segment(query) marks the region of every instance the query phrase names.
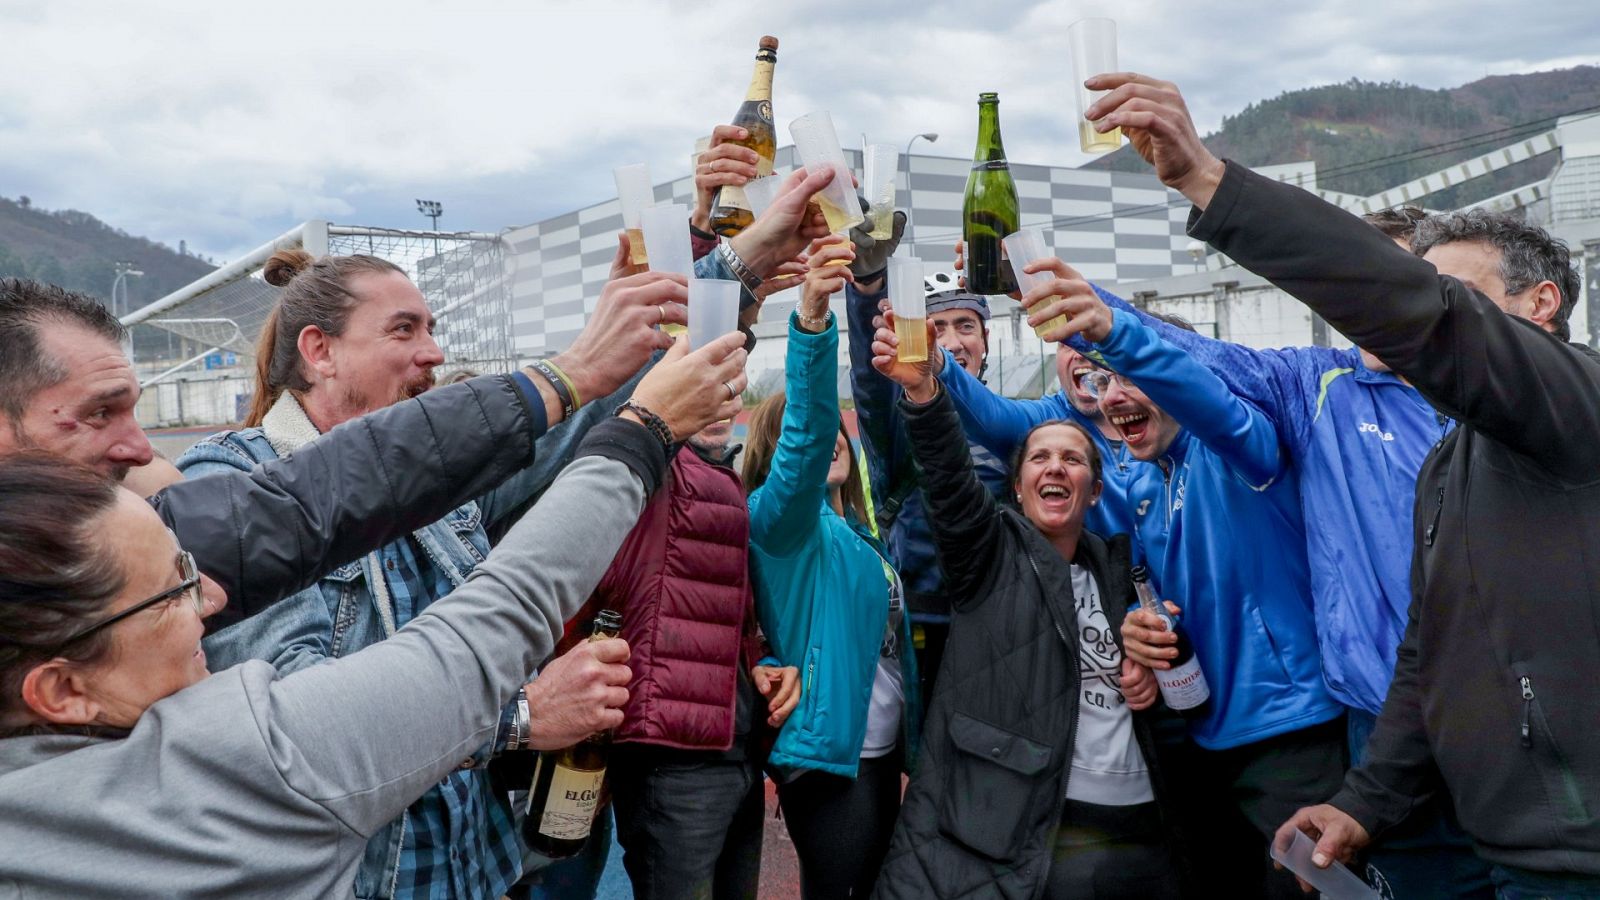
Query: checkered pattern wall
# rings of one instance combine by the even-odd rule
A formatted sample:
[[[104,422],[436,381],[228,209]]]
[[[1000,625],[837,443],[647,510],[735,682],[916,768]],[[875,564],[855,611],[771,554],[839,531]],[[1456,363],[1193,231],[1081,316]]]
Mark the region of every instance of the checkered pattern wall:
[[[1183,231],[1189,205],[1150,174],[1095,171],[1012,163],[1011,170],[1017,183],[1023,226],[1044,226],[1057,253],[1091,280],[1103,284],[1148,280],[1193,271],[1196,263],[1185,250],[1189,242]],[[512,280],[512,311],[517,352],[526,359],[562,351],[577,336],[605,281],[621,224],[619,205],[615,199],[509,232],[506,236]],[[961,208],[970,161],[932,156],[914,156],[909,160],[910,188],[899,191],[898,207],[912,209],[914,252],[934,269],[948,268],[961,228]],[[655,186],[656,201],[693,204],[692,178],[688,176]],[[778,294],[764,308],[762,320],[781,320],[792,308],[793,300]],[[792,146],[777,153],[776,169],[789,172],[796,163]],[[859,151],[845,151],[851,165],[860,167]]]

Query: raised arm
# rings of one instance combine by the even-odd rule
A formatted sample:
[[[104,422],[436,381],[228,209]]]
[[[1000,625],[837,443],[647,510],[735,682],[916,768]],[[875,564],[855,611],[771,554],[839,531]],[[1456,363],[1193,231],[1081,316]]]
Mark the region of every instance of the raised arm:
[[[1082,418],[1062,394],[1058,392],[1036,400],[1007,398],[995,393],[958,364],[952,354],[930,342],[930,348],[940,354],[933,364],[938,378],[948,392],[966,435],[1002,459],[1008,459],[1023,436],[1033,427],[1043,422],[1058,419],[1079,421],[1089,427],[1094,426]]]
[[[1188,231],[1306,303],[1337,329],[1411,382],[1437,409],[1533,459],[1562,478],[1589,481],[1600,464],[1600,403],[1573,403],[1570,398],[1600,395],[1600,359],[1531,323],[1505,314],[1488,298],[1405,251],[1355,217],[1298,188],[1276,182],[1213,156],[1200,140],[1176,86],[1131,72],[1090,78],[1089,87],[1110,92],[1087,111],[1097,128],[1122,127],[1143,157],[1154,165],[1161,180],[1193,202]]]
[[[838,329],[831,321],[824,330],[815,334],[802,329],[791,313],[786,360],[786,400],[779,438],[772,456],[769,474],[763,485],[750,496],[751,543],[777,557],[793,552],[820,523],[821,507],[827,496],[827,480],[840,420],[836,381]]]
[[[1572,398],[1600,396],[1600,360],[1528,321],[1505,313],[1487,297],[1405,251],[1351,215],[1302,190],[1267,179],[1230,162],[1209,208],[1191,216],[1190,231],[1293,295],[1414,384],[1438,409],[1570,478],[1591,480],[1600,460],[1600,403],[1572,403]]]
[[[321,802],[357,833],[368,833],[391,819],[426,788],[494,738],[503,705],[514,696],[529,671],[553,649],[565,618],[575,612],[596,584],[665,469],[663,447],[639,426],[612,420],[593,430],[581,454],[465,584],[387,640],[350,656],[310,668],[270,684],[255,717],[267,733],[283,777],[303,796]],[[400,716],[381,700],[398,692],[411,699]]]
[[[1268,486],[1283,472],[1286,462],[1276,428],[1268,418],[1249,403],[1235,396],[1215,374],[1163,339],[1127,311],[1111,312],[1112,324],[1108,334],[1096,343],[1090,357],[1131,380],[1158,406],[1231,466],[1234,472],[1258,491]]]
[[[206,621],[211,631],[232,624],[309,585],[334,568],[436,520],[503,481],[533,458],[535,439],[545,432],[544,410],[512,376],[486,376],[442,388],[341,425],[298,452],[246,471],[227,471],[174,483],[149,500],[203,569],[228,592],[229,606]]]
[[[858,290],[854,284],[846,285],[845,296],[848,324],[848,351],[850,362],[850,381],[861,441],[865,452],[873,500],[877,506],[880,522],[886,521],[884,503],[914,488],[916,476],[910,449],[896,402],[901,392],[896,384],[873,369],[871,346],[879,303],[887,292],[886,277],[878,290],[869,293]]]

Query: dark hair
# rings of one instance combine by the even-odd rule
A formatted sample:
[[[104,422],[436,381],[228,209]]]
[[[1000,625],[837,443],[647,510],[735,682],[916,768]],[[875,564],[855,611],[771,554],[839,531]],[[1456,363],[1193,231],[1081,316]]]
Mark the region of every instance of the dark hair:
[[[313,257],[302,249],[285,249],[270,256],[262,271],[267,283],[283,289],[261,330],[256,352],[256,387],[244,426],[257,427],[285,389],[298,392],[308,390],[312,385],[302,370],[297,338],[306,327],[315,326],[330,336],[341,335],[351,313],[360,301],[348,285],[357,276],[370,273],[405,273],[391,261],[367,255]]]
[[[1569,319],[1580,289],[1579,277],[1572,265],[1570,251],[1564,241],[1554,238],[1542,228],[1522,221],[1513,216],[1476,209],[1426,218],[1420,223],[1412,243],[1412,251],[1420,257],[1436,246],[1459,242],[1479,242],[1495,248],[1500,254],[1499,272],[1509,294],[1514,295],[1545,281],[1553,282],[1559,290],[1559,306],[1552,320],[1556,335],[1565,341],[1570,339]]]
[[[768,479],[772,459],[781,433],[783,416],[786,406],[786,394],[779,392],[765,399],[754,411],[749,422],[747,437],[743,453],[742,478],[747,494],[752,494]],[[844,435],[850,449],[849,474],[841,489],[842,507],[860,524],[870,526],[857,458],[841,416],[838,432]]]
[[[1035,433],[1045,428],[1063,426],[1078,431],[1084,438],[1089,449],[1089,464],[1094,474],[1095,482],[1103,481],[1102,468],[1102,456],[1098,445],[1085,427],[1077,422],[1064,419],[1054,419],[1042,422],[1029,429],[1013,451],[1009,461],[1012,485],[1015,485],[1029,444]]]
[[[39,391],[59,383],[69,374],[59,361],[49,356],[41,345],[39,326],[46,323],[74,325],[119,343],[126,337],[126,329],[100,302],[88,296],[45,283],[18,278],[0,278],[0,411],[9,419],[12,429],[18,432],[28,403]]]
[[[1413,240],[1417,227],[1429,215],[1419,207],[1407,205],[1382,210],[1364,215],[1363,219],[1391,239],[1404,242],[1409,246]]]
[[[107,605],[123,590],[126,581],[120,565],[108,549],[99,520],[117,501],[119,488],[101,474],[46,453],[34,451],[13,455],[0,462],[0,727],[10,727],[21,707],[21,685],[30,669],[58,655],[79,662],[95,662],[110,652],[111,636],[108,629],[58,650],[62,641],[103,614]]]

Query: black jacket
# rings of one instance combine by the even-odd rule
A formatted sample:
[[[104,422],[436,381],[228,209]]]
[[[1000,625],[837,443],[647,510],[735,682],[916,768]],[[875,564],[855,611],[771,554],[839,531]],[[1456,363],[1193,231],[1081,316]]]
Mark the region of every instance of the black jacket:
[[[1332,802],[1375,834],[1400,821],[1441,786],[1447,787],[1461,822],[1485,860],[1541,871],[1600,874],[1600,623],[1600,355],[1501,311],[1488,298],[1401,249],[1375,229],[1299,189],[1282,185],[1230,163],[1213,202],[1190,220],[1190,232],[1297,297],[1357,344],[1376,354],[1461,426],[1438,444],[1419,472],[1414,523],[1413,598],[1395,676],[1362,769],[1353,770]]]
[[[527,402],[511,376],[484,376],[464,383],[442,387],[338,426],[302,450],[247,472],[220,473],[173,484],[149,500],[204,572],[228,591],[229,605],[207,620],[208,633],[239,621],[312,584],[325,573],[432,522],[491,489],[534,460],[534,441],[545,432],[545,411]]]
[[[952,599],[952,627],[925,729],[918,774],[911,782],[874,894],[882,898],[977,897],[1033,898],[1042,894],[1049,871],[1055,831],[1063,810],[1079,708],[1079,638],[1069,564],[1027,518],[1000,506],[978,478],[952,402],[942,391],[935,401],[923,407],[900,401],[926,490],[932,528]],[[1119,534],[1108,543],[1085,531],[1073,561],[1088,568],[1095,579],[1114,636],[1135,596],[1130,575],[1128,538]],[[1161,793],[1147,714],[1135,713],[1135,730],[1160,798]]]

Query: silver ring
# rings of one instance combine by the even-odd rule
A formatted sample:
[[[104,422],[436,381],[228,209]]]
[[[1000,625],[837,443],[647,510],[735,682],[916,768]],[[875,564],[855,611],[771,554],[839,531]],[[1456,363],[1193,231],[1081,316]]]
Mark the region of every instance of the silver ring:
[[[731,401],[736,398],[737,394],[730,382],[724,382],[724,387],[728,389],[729,395],[728,400]]]

